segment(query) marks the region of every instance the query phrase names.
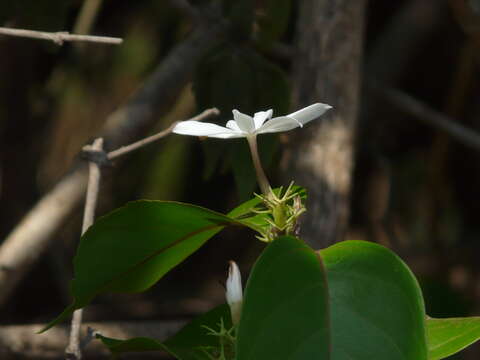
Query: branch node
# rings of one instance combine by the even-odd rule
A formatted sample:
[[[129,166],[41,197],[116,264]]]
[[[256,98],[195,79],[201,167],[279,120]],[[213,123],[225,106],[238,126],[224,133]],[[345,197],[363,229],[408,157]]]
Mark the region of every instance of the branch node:
[[[112,167],[113,165],[112,161],[109,158],[107,153],[103,150],[96,150],[92,148],[92,145],[85,145],[82,149],[80,156],[83,160],[94,163],[101,167]]]

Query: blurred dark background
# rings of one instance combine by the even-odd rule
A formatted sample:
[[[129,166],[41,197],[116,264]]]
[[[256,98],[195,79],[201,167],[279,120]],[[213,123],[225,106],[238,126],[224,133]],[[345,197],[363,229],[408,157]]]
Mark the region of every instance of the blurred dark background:
[[[173,100],[152,116],[153,120],[138,138],[166,128],[172,121],[185,119],[212,105],[223,111],[217,122],[223,125],[233,107],[246,113],[273,108],[276,115],[294,111],[291,98],[292,63],[299,12],[295,1],[255,1],[252,15],[218,1],[190,1],[196,10],[202,9],[201,18],[181,6],[186,2],[105,0],[85,16],[85,2],[74,0],[52,0],[45,2],[30,0],[9,0],[0,2],[0,26],[48,31],[64,30],[125,38],[122,46],[70,43],[59,46],[47,41],[0,36],[0,244],[34,204],[79,162],[80,149],[100,132],[109,115],[131,99],[162,61],[201,26],[215,26],[222,15],[233,23],[227,41],[219,41],[204,54],[181,89],[172,89]],[[393,2],[370,0],[364,13],[363,56],[350,61],[359,63],[362,84],[359,90],[353,174],[349,199],[350,215],[345,238],[375,241],[393,249],[411,266],[424,291],[428,314],[437,318],[480,314],[479,252],[480,145],[468,144],[395,97],[406,94],[474,134],[480,133],[480,88],[479,84],[480,26],[480,2],[474,1],[401,0]],[[104,170],[97,214],[102,215],[130,200],[142,198],[186,201],[226,212],[256,189],[246,145],[172,135],[129,156]],[[86,312],[86,321],[119,320],[163,320],[185,318],[204,311],[223,301],[223,285],[228,260],[237,259],[245,273],[262,247],[251,233],[225,230],[145,294],[100,296]],[[71,262],[81,229],[82,207],[80,203],[56,233],[49,247],[0,309],[0,326],[50,321],[69,301],[68,282],[72,275]],[[280,184],[285,177],[278,168],[284,140],[282,136],[264,136],[259,139],[271,183]],[[454,359],[478,359],[480,349],[476,345]],[[249,31],[241,27],[250,24]]]

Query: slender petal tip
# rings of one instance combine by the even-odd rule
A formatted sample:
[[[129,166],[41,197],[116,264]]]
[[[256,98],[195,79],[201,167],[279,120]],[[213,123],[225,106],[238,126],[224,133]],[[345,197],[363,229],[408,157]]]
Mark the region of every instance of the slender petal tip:
[[[177,134],[185,135],[225,139],[245,137],[246,138],[253,137],[265,133],[274,133],[288,131],[298,127],[302,127],[307,123],[319,117],[332,108],[329,104],[315,103],[288,115],[272,118],[273,113],[272,109],[255,113],[253,117],[242,113],[236,109],[232,110],[234,120],[227,121],[226,128],[212,123],[206,123],[190,120],[179,122],[172,131]]]
[[[234,261],[230,261],[229,269],[228,274],[226,285],[226,298],[228,303],[230,304],[242,301],[243,297],[241,279],[241,275],[239,269],[237,265]]]
[[[297,120],[300,126],[301,126],[321,116],[327,111],[333,107],[329,105],[321,103],[315,103],[286,116]]]

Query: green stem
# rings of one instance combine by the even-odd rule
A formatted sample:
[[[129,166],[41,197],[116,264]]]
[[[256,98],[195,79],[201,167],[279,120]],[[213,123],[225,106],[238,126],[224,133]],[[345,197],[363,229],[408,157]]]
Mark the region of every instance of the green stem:
[[[257,181],[263,194],[267,196],[271,190],[270,184],[262,167],[259,155],[257,146],[256,135],[248,136],[247,139],[250,149],[257,177]]]

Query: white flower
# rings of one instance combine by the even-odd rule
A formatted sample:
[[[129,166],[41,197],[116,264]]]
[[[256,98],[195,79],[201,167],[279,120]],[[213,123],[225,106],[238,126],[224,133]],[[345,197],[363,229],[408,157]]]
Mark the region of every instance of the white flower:
[[[241,274],[237,265],[234,261],[230,261],[230,263],[226,285],[226,300],[229,305],[231,313],[233,325],[239,323],[240,318],[243,299],[243,295],[241,278]]]
[[[271,118],[273,112],[271,109],[267,111],[263,111],[255,113],[253,118],[234,109],[233,114],[234,120],[229,120],[225,127],[220,126],[215,124],[196,121],[186,121],[180,122],[174,127],[173,132],[178,134],[196,136],[203,136],[224,139],[246,137],[253,137],[259,134],[288,131],[298,127],[303,127],[303,125],[319,117],[332,107],[326,104],[317,103],[285,116],[273,118]]]

